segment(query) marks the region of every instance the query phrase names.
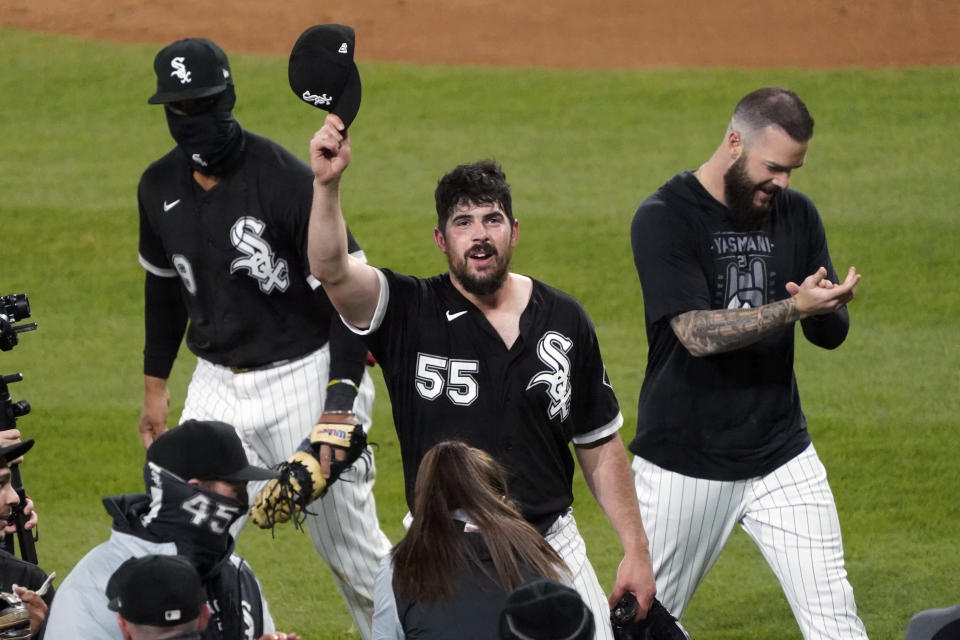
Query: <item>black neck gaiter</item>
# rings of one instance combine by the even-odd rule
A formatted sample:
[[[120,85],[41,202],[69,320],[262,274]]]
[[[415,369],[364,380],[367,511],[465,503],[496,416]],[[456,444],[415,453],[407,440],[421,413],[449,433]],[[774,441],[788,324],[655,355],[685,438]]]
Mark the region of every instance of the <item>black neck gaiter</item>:
[[[170,133],[180,149],[186,156],[193,169],[205,175],[224,176],[234,168],[242,157],[244,148],[244,136],[242,128],[232,115],[232,109],[237,98],[232,86],[228,86],[226,90],[219,94],[213,108],[204,113],[196,115],[180,115],[173,113],[169,107],[164,109]]]
[[[141,516],[141,524],[159,540],[176,542],[178,554],[190,559],[204,580],[232,553],[234,542],[228,528],[247,511],[247,505],[187,482],[152,462],[148,462],[144,469],[147,492],[151,499],[149,511]]]

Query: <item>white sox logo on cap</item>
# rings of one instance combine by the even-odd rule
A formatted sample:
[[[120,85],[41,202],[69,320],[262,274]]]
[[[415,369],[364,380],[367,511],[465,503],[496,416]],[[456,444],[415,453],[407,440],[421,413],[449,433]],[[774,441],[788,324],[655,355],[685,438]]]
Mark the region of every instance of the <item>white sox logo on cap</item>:
[[[171,59],[171,66],[174,70],[170,75],[178,78],[183,85],[191,82],[191,72],[186,69],[185,61],[185,57],[179,56]]]
[[[306,90],[302,95],[303,100],[311,103],[318,107],[332,104],[333,98],[325,93],[319,95],[315,95]]]
[[[291,88],[297,97],[308,104],[340,116],[345,128],[350,126],[359,109],[362,92],[358,69],[354,61],[356,50],[354,29],[346,25],[334,24],[322,24],[308,28],[298,38],[291,51],[288,67],[288,77]]]

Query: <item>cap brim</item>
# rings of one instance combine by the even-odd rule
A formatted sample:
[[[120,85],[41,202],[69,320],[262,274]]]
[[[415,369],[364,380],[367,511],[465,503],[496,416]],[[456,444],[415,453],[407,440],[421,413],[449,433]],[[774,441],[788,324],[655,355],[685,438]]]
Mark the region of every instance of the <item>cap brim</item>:
[[[172,92],[157,92],[147,100],[149,104],[165,104],[173,102],[197,99],[202,98],[221,93],[227,89],[227,84],[221,86],[209,87]]]
[[[278,478],[280,473],[273,470],[251,465],[230,474],[217,478],[222,480],[245,481],[267,480]]]
[[[358,113],[361,101],[362,88],[358,69],[354,64],[349,77],[339,100],[331,112],[338,116],[343,122],[346,129],[350,126]]]
[[[0,447],[0,458],[9,465],[11,461],[23,455],[33,447],[34,440],[30,439],[25,441],[17,443],[4,447]]]

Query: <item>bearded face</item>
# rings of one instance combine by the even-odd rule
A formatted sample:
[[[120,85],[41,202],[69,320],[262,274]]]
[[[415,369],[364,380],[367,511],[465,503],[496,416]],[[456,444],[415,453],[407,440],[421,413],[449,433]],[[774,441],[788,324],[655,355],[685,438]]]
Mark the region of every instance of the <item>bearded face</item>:
[[[451,276],[466,292],[479,297],[489,296],[500,290],[508,278],[513,248],[516,242],[516,222],[503,213],[499,204],[479,204],[465,203],[455,208],[445,225],[444,231],[435,230],[435,239],[439,247],[446,255]]]
[[[448,263],[450,272],[469,293],[478,296],[488,296],[499,290],[506,280],[513,251],[507,246],[505,253],[501,253],[491,242],[480,242],[472,246],[462,255],[448,253]]]
[[[724,191],[726,203],[734,220],[739,226],[751,228],[759,225],[769,216],[774,207],[775,197],[781,189],[771,180],[756,182],[750,178],[747,168],[748,153],[744,152],[724,174]]]

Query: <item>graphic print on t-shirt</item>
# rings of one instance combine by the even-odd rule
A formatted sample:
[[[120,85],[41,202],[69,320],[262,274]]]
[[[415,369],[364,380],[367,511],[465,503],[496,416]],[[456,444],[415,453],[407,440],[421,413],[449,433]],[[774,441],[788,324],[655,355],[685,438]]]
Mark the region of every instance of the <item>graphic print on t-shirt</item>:
[[[714,234],[712,239],[714,254],[716,281],[714,296],[723,295],[721,300],[715,300],[715,308],[737,309],[742,308],[754,308],[764,305],[772,296],[769,288],[773,286],[773,275],[767,263],[772,259],[773,244],[765,232],[759,230],[751,232],[719,232]]]

